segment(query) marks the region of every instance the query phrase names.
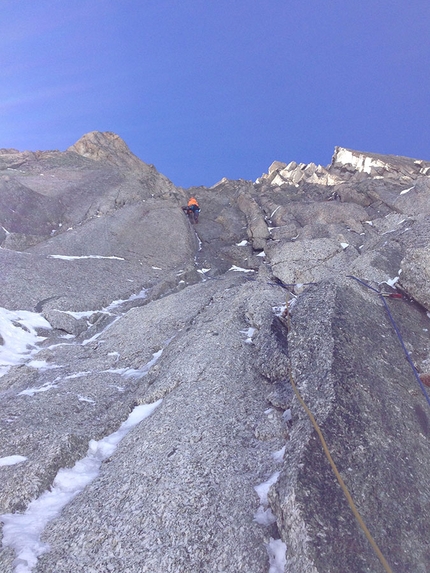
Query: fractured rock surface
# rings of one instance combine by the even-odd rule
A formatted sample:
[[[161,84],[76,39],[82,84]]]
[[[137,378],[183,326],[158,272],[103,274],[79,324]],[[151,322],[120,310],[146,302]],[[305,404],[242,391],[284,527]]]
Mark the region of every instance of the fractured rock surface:
[[[290,383],[290,371],[301,395],[317,420],[336,465],[367,526],[394,573],[429,571],[430,421],[428,387],[418,385],[430,375],[428,256],[430,237],[430,161],[360,152],[337,147],[330,166],[275,161],[257,182],[223,180],[211,188],[181,189],[135,156],[115,133],[91,132],[64,152],[0,150],[0,508],[4,523],[0,570],[11,573],[21,566],[42,573],[101,572],[232,572],[345,573],[382,573],[383,567],[353,516],[314,430]],[[10,515],[19,516],[56,483],[57,472],[87,458],[89,444],[100,444],[119,429],[138,405],[160,401],[154,412],[135,426],[103,461],[90,482],[21,546],[8,527]],[[192,225],[180,209],[193,194],[202,208],[198,225]],[[397,335],[379,292],[383,292],[397,329]]]

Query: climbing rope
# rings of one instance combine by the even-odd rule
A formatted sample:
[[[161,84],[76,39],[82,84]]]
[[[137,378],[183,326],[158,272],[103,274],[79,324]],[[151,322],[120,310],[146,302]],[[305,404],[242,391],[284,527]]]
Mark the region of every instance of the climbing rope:
[[[304,409],[320,439],[324,452],[331,466],[341,488],[354,515],[369,542],[380,561],[386,572],[387,573],[393,573],[393,572],[372,536],[365,524],[357,509],[350,493],[341,476],[331,455],[321,430],[316,420],[311,411],[301,396],[297,388],[292,372],[291,359],[288,366],[289,377],[293,390],[297,398]],[[287,316],[288,332],[290,332],[290,315],[287,304]]]
[[[373,287],[362,280],[352,275],[348,275],[348,278],[351,278],[373,291],[380,296],[389,317],[391,323],[394,329],[402,347],[405,354],[407,360],[411,367],[415,377],[428,404],[430,407],[430,398],[415,366],[407,350],[401,334],[399,329],[393,317],[388,305],[386,301],[383,293]]]

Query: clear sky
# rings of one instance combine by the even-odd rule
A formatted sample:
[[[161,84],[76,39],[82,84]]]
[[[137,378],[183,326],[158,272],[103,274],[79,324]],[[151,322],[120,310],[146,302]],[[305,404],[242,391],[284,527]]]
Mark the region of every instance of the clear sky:
[[[401,155],[430,160],[430,4],[429,0],[194,0],[1,0],[0,65],[0,147],[36,150],[65,149],[90,130],[113,131],[122,137],[137,156],[152,164],[178,186],[213,185],[223,177],[256,180],[274,160],[329,164],[335,145],[363,151]]]

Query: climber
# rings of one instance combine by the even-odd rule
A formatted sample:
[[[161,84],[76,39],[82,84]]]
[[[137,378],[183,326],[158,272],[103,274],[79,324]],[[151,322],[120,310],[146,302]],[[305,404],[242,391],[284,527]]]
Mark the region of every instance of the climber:
[[[193,218],[195,223],[198,223],[198,219],[200,211],[201,210],[197,201],[194,197],[191,197],[188,202],[188,204],[186,207],[182,207],[183,211],[188,215],[192,215],[192,219]]]

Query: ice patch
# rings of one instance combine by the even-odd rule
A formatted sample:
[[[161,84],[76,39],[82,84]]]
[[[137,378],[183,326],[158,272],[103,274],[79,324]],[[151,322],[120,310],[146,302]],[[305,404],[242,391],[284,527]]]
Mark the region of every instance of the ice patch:
[[[8,456],[0,458],[0,467],[9,466],[15,465],[23,462],[27,460],[27,457],[19,455],[10,455],[12,456]]]
[[[86,457],[76,462],[73,468],[66,468],[60,469],[55,478],[51,489],[46,491],[38,498],[32,501],[23,514],[2,514],[0,519],[3,523],[3,547],[11,547],[16,552],[15,567],[15,573],[29,573],[37,565],[38,557],[49,551],[49,545],[41,541],[41,535],[46,526],[50,521],[59,516],[64,507],[98,476],[101,463],[113,454],[117,446],[129,431],[141,421],[152,414],[155,409],[161,404],[162,400],[156,402],[137,406],[117,431],[98,441],[91,440]]]
[[[18,365],[24,363],[36,353],[39,351],[37,344],[47,338],[37,335],[37,329],[51,329],[51,326],[47,320],[39,314],[33,312],[20,310],[16,311],[11,311],[0,307],[0,335],[4,342],[0,346],[0,377],[6,374],[12,365]]]
[[[242,242],[235,244],[238,246],[244,246],[248,244],[248,241],[246,240],[245,240],[241,241]]]
[[[341,244],[342,249],[346,249],[349,245],[349,244],[345,242],[341,242],[340,244]]]

